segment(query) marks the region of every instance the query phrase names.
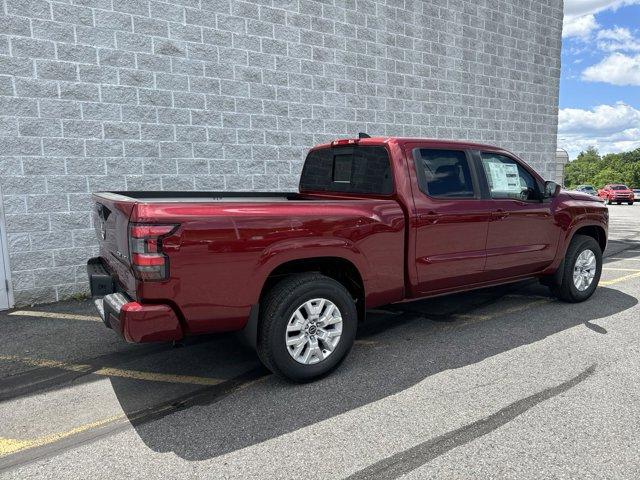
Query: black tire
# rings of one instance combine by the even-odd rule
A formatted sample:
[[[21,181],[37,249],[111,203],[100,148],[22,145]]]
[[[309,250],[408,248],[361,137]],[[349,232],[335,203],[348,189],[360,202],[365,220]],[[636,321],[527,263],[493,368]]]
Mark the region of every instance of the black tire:
[[[257,352],[260,359],[267,368],[277,375],[296,382],[306,382],[322,377],[337,367],[347,355],[351,349],[355,340],[358,318],[355,302],[351,295],[343,285],[333,279],[317,273],[305,273],[287,277],[272,288],[262,303],[257,345]],[[342,334],[335,348],[325,359],[313,364],[301,364],[291,356],[285,343],[286,331],[290,319],[296,310],[307,301],[315,298],[323,298],[333,302],[340,312],[342,319]]]
[[[617,205],[621,205],[623,203],[619,201],[615,203],[617,203]]]
[[[609,197],[606,202],[607,205],[612,205],[613,203],[611,199]]]
[[[591,296],[597,287],[601,275],[602,267],[602,252],[600,246],[596,240],[590,236],[580,235],[575,235],[571,241],[566,254],[563,268],[562,283],[551,287],[552,293],[559,299],[567,302],[574,303],[585,301]],[[573,274],[576,261],[581,253],[589,248],[595,255],[596,265],[595,273],[590,285],[584,290],[578,290],[574,283]]]
[[[632,205],[631,206],[634,204],[634,201],[630,201],[629,203],[628,201],[628,205]]]

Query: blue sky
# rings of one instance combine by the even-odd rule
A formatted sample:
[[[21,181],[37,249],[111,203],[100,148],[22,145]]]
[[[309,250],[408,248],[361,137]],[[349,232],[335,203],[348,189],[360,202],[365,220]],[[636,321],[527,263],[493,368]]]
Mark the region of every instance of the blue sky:
[[[603,153],[623,151],[640,147],[640,0],[565,0],[565,17],[563,35],[562,68],[560,90],[558,147],[568,150],[572,158],[583,149],[592,144]]]

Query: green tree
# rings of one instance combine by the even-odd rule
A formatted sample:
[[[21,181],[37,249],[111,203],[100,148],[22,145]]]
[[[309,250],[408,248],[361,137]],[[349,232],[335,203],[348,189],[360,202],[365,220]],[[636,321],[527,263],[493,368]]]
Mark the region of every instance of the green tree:
[[[584,151],[583,151],[577,156],[576,161],[582,161],[586,162],[593,161],[600,161],[601,157],[596,147],[594,146],[590,146]]]
[[[565,167],[565,183],[569,188],[582,184],[591,184],[595,176],[601,168],[602,160],[596,148],[591,146],[584,151],[580,152],[576,159],[568,163]]]
[[[595,147],[591,146],[579,154],[575,159],[565,166],[565,184],[570,188],[583,184],[590,184],[598,188],[610,183],[624,183],[631,187],[640,187],[640,148],[630,151],[601,156]]]

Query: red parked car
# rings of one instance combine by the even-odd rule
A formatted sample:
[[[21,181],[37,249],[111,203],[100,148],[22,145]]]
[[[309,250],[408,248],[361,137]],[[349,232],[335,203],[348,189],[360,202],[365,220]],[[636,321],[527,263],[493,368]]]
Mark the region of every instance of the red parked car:
[[[163,192],[96,192],[94,220],[100,243],[100,256],[88,262],[91,289],[104,322],[130,342],[169,341],[203,333],[241,331],[270,370],[298,382],[313,379],[335,368],[351,349],[359,322],[365,319],[367,309],[382,305],[539,277],[562,301],[579,302],[591,297],[599,281],[608,227],[608,210],[597,198],[578,192],[562,192],[557,184],[545,181],[516,155],[499,148],[471,143],[403,138],[364,138],[339,140],[313,148],[308,154],[301,176],[299,193]]]
[[[632,206],[634,202],[634,192],[625,185],[621,184],[610,184],[603,187],[603,189],[598,190],[598,196],[610,205],[615,202],[619,205],[625,202]]]

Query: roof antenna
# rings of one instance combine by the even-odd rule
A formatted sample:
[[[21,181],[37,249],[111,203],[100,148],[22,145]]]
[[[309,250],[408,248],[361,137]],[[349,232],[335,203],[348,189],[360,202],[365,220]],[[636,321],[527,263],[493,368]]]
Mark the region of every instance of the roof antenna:
[[[368,134],[363,132],[359,132],[358,134],[358,138],[361,139],[366,138],[370,138],[372,137]]]

